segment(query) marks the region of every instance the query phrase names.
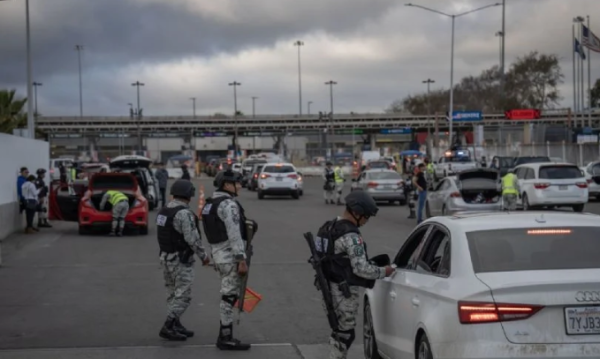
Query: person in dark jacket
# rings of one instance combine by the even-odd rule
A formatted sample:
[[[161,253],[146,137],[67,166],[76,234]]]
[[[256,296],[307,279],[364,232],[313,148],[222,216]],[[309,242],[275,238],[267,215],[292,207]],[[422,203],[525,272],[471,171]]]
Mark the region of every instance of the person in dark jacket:
[[[160,195],[161,201],[161,206],[164,207],[166,203],[166,190],[169,176],[168,171],[164,168],[164,164],[162,162],[157,165],[159,166],[155,172],[155,176],[158,182],[159,186]]]
[[[17,179],[17,192],[18,198],[20,205],[20,213],[22,213],[26,208],[26,202],[22,194],[22,187],[25,182],[27,182],[27,179],[29,175],[29,172],[27,167],[22,167],[20,170],[20,174]]]
[[[182,171],[182,175],[181,179],[190,180],[191,180],[191,178],[190,174],[188,170],[188,166],[185,164],[184,163],[181,167]]]

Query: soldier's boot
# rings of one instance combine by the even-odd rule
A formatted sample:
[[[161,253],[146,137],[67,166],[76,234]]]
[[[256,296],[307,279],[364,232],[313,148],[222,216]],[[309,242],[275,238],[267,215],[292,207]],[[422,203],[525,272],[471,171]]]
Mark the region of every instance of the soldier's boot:
[[[177,333],[182,334],[189,338],[194,336],[194,331],[189,330],[184,327],[181,323],[179,319],[176,319],[174,323],[173,328]]]
[[[167,318],[167,319],[162,328],[159,334],[159,336],[165,339],[173,341],[183,341],[187,340],[187,337],[183,334],[180,333],[175,330],[174,326],[176,319],[174,318]]]
[[[340,206],[344,205],[339,198],[337,201],[337,205]]]
[[[242,343],[238,339],[233,338],[232,331],[232,324],[225,326],[221,325],[220,330],[219,336],[217,340],[216,346],[221,350],[234,350],[238,351],[249,350],[251,346],[250,344]]]
[[[53,226],[49,223],[47,219],[44,219],[44,227],[48,228],[52,228]]]

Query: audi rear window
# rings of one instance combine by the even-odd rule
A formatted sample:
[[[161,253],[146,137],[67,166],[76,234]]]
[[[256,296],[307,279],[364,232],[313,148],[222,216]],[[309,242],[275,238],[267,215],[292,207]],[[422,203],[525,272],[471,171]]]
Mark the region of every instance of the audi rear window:
[[[266,166],[263,171],[263,172],[270,173],[291,173],[295,172],[294,168],[291,166]]]
[[[539,179],[575,179],[583,177],[580,169],[576,166],[544,166],[539,168]]]
[[[551,270],[580,269],[600,269],[600,227],[562,227],[560,228],[536,228],[504,229],[466,232],[473,268],[476,273],[518,271]]]

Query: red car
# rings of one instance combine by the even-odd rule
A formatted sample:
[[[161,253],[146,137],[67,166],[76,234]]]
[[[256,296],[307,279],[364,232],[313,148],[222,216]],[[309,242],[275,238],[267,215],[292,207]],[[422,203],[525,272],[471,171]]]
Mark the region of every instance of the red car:
[[[103,212],[98,209],[102,198],[104,194],[107,190],[116,190],[121,192],[129,198],[130,209],[125,218],[125,230],[137,229],[140,234],[144,235],[148,233],[148,204],[139,187],[136,178],[132,174],[126,173],[95,173],[89,181],[88,188],[85,192],[79,203],[78,218],[80,234],[86,234],[94,229],[110,230],[112,219],[112,209],[108,202]]]

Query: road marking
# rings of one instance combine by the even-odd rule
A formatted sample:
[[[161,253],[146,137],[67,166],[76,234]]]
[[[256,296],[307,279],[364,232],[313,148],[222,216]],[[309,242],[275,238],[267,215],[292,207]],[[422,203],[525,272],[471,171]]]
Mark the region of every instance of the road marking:
[[[162,345],[134,346],[117,346],[95,347],[65,347],[43,348],[33,348],[29,349],[25,348],[13,349],[0,349],[0,353],[36,352],[61,351],[69,351],[92,350],[100,351],[105,350],[118,350],[141,349],[150,349],[173,348],[216,348],[215,344],[201,344],[179,345],[172,342],[166,342]],[[255,344],[250,344],[254,347],[290,347],[295,345],[291,343],[259,343]]]

